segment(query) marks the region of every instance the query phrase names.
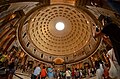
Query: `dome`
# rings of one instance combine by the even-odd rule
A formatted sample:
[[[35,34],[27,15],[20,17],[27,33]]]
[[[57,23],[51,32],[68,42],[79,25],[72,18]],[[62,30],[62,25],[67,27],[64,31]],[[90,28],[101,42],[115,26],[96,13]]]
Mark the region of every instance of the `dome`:
[[[48,6],[41,8],[40,8],[35,11],[27,17],[25,18],[23,23],[19,28],[19,37],[20,43],[24,50],[28,52],[27,53],[38,59],[42,59],[41,56],[41,54],[45,56],[48,60],[45,61],[50,61],[58,57],[60,57],[63,59],[72,57],[73,61],[74,59],[73,55],[74,56],[78,54],[82,56],[78,58],[80,59],[86,57],[91,54],[93,53],[96,48],[95,46],[99,45],[98,44],[98,42],[92,37],[93,33],[93,28],[96,27],[92,25],[96,25],[95,21],[81,8],[76,8],[70,5],[62,4],[56,4]],[[60,30],[57,30],[56,27],[57,23],[63,24],[58,27],[61,27]],[[22,37],[24,33],[27,33],[27,37],[23,38]],[[49,56],[54,57],[50,60],[47,57]],[[26,19],[28,23],[26,24],[25,25]],[[66,59],[65,63],[68,60]],[[20,33],[24,32],[23,33],[23,34]],[[61,29],[62,27],[62,31]],[[26,41],[28,42],[25,42]],[[93,45],[90,45],[91,44]],[[30,46],[27,46],[28,45]],[[27,47],[24,47],[25,46]],[[76,59],[75,60],[76,62]]]

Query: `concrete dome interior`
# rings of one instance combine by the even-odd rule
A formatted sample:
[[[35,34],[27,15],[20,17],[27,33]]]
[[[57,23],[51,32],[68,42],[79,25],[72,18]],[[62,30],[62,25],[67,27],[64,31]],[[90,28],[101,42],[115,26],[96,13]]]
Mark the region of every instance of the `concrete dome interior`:
[[[20,41],[21,46],[26,46],[28,44],[26,44],[29,40],[30,46],[25,48],[23,47],[23,49],[25,49],[30,50],[26,53],[30,54],[39,59],[41,59],[41,54],[48,55],[46,56],[51,56],[52,59],[54,59],[58,57],[62,58],[66,62],[74,61],[75,58],[72,56],[77,55],[79,56],[79,59],[76,56],[77,60],[80,60],[81,60],[87,57],[93,53],[99,45],[100,41],[98,38],[96,39],[93,38],[93,33],[95,30],[96,24],[99,26],[95,20],[96,19],[92,19],[90,15],[87,13],[81,8],[75,8],[74,6],[63,4],[52,4],[54,5],[47,6],[43,8],[39,8],[24,19],[24,22],[28,19],[28,23],[27,24],[21,23],[21,27],[20,25],[18,32],[20,36],[18,36]],[[57,22],[63,22],[65,26],[64,30],[60,31],[56,30],[55,26]],[[67,57],[71,57],[71,59],[69,60],[64,59]],[[27,36],[23,38],[22,37],[25,32]],[[36,50],[34,53],[29,51],[33,51],[31,50]],[[52,62],[51,60],[47,60],[47,61]],[[23,42],[25,43],[22,43]]]
[[[100,38],[94,38],[95,32],[96,32],[96,28],[100,30],[101,28],[102,30],[102,24],[99,20],[99,17],[101,14],[112,17],[112,19],[116,20],[116,23],[120,23],[119,22],[118,18],[116,18],[115,11],[110,7],[103,1],[100,4],[99,0],[94,1],[86,0],[40,0],[22,1],[14,0],[12,1],[5,2],[5,1],[0,2],[0,4],[4,4],[6,5],[1,5],[0,15],[1,19],[0,20],[1,24],[0,31],[1,35],[0,36],[0,46],[3,50],[4,51],[13,51],[13,49],[17,50],[17,52],[20,52],[19,56],[23,57],[27,56],[29,58],[26,60],[34,60],[46,63],[51,63],[58,64],[58,61],[57,63],[55,62],[59,60],[59,64],[71,64],[82,62],[85,61],[90,58],[91,58],[94,54],[96,59],[98,55],[97,51],[103,51],[107,46],[110,47]],[[64,24],[63,30],[57,30],[55,25],[59,22],[65,23]]]

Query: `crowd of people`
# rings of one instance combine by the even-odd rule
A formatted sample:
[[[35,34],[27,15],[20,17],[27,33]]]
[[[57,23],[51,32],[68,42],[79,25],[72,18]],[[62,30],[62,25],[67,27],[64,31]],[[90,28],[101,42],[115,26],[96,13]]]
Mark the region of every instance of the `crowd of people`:
[[[119,72],[115,72],[120,70],[119,68],[116,68],[116,71],[110,68],[114,66],[110,65],[101,60],[97,60],[96,62],[95,60],[95,67],[86,67],[78,69],[79,68],[67,68],[63,70],[60,70],[53,67],[55,66],[49,65],[49,66],[45,64],[42,67],[41,64],[36,65],[38,66],[32,67],[33,74],[32,72],[31,75],[31,79],[81,79],[85,78],[88,79],[92,77],[96,77],[96,79],[120,79],[116,77],[120,76],[119,75]],[[1,72],[2,70],[2,73],[0,72],[0,76],[1,76],[0,79],[5,79],[1,77],[3,77],[3,75],[8,78],[4,78],[6,79],[12,79],[13,76],[16,69],[19,69],[23,71],[21,72],[28,72],[29,67],[27,70],[27,67],[22,67],[22,68],[18,66],[17,61],[18,63],[17,57],[9,57],[9,55],[7,55],[0,53],[0,70]],[[109,59],[113,58],[114,60],[115,62],[115,60],[111,54],[107,54]],[[5,69],[9,69],[6,72],[4,70]],[[111,75],[111,71],[113,74],[115,75]],[[4,72],[5,72],[4,74],[3,72]]]
[[[110,68],[108,64],[103,62],[102,60],[97,60],[99,61],[95,61],[95,67],[88,67],[77,69],[79,68],[67,68],[63,71],[64,70],[56,70],[52,65],[47,67],[45,64],[42,68],[39,63],[38,66],[36,66],[33,73],[31,77],[31,79],[81,79],[85,78],[88,79],[92,77],[96,77],[96,79],[104,79],[102,78],[107,79],[111,79],[109,75],[109,70]]]
[[[17,62],[16,61],[17,58],[15,57],[10,57],[10,55],[4,54],[3,55],[0,51],[0,79],[5,79],[3,78],[8,79],[12,79],[13,77],[13,75],[15,71],[15,67]]]
[[[85,76],[89,73],[85,70],[84,72],[84,68],[83,70],[81,69],[74,68],[76,69],[67,68],[64,70],[55,69],[52,65],[48,66],[48,67],[44,65],[41,69],[41,67],[39,63],[38,66],[36,66],[32,75],[31,74],[31,79],[72,79],[70,78],[75,79],[80,79],[84,77],[87,77]],[[93,74],[95,73],[92,73],[92,68],[90,73],[92,74],[91,76],[95,75]]]
[[[88,79],[92,78],[90,77],[95,77],[95,79],[119,79],[119,75],[118,70],[114,70],[110,71],[111,67],[112,67],[110,62],[109,64],[105,62],[100,59],[98,60],[96,60],[95,63],[95,67],[86,67],[78,69],[79,68],[67,68],[64,70],[56,70],[56,68],[55,68],[51,65],[47,67],[45,64],[42,68],[39,63],[38,66],[36,66],[33,73],[31,77],[31,79],[85,79],[83,78]],[[113,77],[111,73],[115,74],[113,75]],[[108,58],[109,60],[109,57]]]

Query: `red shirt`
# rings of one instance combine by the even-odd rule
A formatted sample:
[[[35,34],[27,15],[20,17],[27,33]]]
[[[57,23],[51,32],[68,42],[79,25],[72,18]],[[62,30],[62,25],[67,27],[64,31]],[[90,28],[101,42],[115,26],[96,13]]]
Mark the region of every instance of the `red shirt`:
[[[41,77],[46,77],[47,73],[46,74],[46,69],[42,69],[41,72]]]

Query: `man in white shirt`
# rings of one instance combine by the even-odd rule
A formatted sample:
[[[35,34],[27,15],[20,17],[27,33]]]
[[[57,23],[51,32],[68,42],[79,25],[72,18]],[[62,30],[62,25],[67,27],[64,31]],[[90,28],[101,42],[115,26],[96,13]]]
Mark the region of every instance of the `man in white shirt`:
[[[40,64],[38,64],[38,65],[35,69],[33,74],[32,75],[31,79],[35,79],[40,76],[41,68],[40,69]]]
[[[67,68],[66,73],[66,79],[70,79],[71,77],[71,73],[70,68]]]

